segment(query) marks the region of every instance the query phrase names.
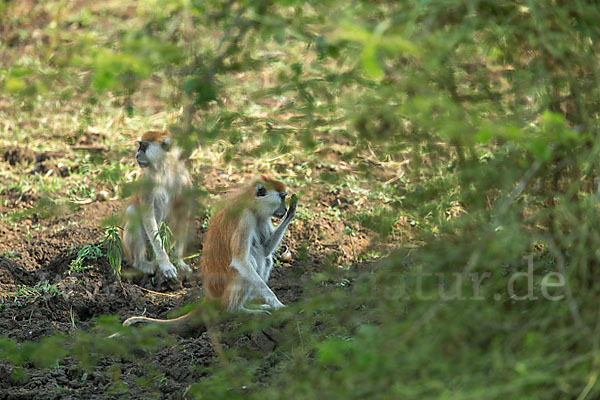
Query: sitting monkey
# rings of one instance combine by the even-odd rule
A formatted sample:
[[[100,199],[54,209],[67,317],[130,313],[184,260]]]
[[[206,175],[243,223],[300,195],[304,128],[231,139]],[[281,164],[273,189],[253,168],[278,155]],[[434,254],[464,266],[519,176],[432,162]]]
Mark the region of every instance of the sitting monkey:
[[[153,274],[158,269],[166,277],[172,279],[177,277],[178,269],[185,272],[191,272],[190,268],[183,260],[184,247],[187,240],[188,228],[191,215],[189,192],[192,186],[190,176],[181,157],[181,151],[173,145],[168,133],[164,131],[149,131],[144,134],[139,142],[139,148],[136,154],[136,161],[143,171],[142,186],[140,192],[132,198],[126,212],[127,219],[122,238],[123,250],[126,260],[134,267],[146,273]],[[162,222],[168,223],[173,233],[175,241],[174,255],[175,265],[171,262],[158,233]]]

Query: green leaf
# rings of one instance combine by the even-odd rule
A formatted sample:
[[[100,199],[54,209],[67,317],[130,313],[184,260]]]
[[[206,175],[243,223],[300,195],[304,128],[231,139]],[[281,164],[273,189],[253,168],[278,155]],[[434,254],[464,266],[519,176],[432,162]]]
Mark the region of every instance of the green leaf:
[[[475,136],[476,141],[482,144],[487,144],[494,136],[494,131],[488,127],[485,127],[480,130]]]
[[[365,45],[361,54],[362,67],[367,75],[372,78],[378,80],[382,78],[384,74],[383,69],[377,59],[377,47],[374,42],[370,42]]]
[[[23,91],[26,87],[26,82],[19,78],[13,77],[11,78],[10,78],[6,81],[4,86],[6,91],[10,93],[17,93]]]
[[[530,140],[529,145],[530,150],[533,154],[536,159],[542,162],[546,162],[549,161],[552,155],[552,150],[549,144],[543,140],[539,138],[534,138]]]

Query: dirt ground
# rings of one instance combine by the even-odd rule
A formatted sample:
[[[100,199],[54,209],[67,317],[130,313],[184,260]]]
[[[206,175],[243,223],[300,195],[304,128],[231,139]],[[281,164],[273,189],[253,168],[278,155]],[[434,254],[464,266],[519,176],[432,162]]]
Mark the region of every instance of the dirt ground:
[[[87,262],[92,268],[79,272],[70,271],[69,265],[76,258],[77,246],[101,242],[103,235],[101,220],[123,209],[125,201],[111,201],[98,201],[61,210],[55,215],[42,217],[40,212],[32,212],[12,223],[0,221],[0,337],[7,337],[22,342],[39,340],[57,333],[72,335],[75,331],[87,331],[96,324],[96,318],[103,315],[116,315],[122,320],[133,315],[159,317],[193,302],[202,296],[200,284],[194,277],[181,283],[166,282],[158,277],[131,277],[119,281],[104,256]],[[136,361],[103,359],[92,373],[87,373],[71,358],[64,359],[58,368],[40,369],[25,364],[26,381],[12,378],[13,366],[0,360],[0,399],[118,398],[124,395],[115,389],[112,366],[116,361],[121,365],[119,381],[127,387],[126,398],[181,398],[190,385],[206,377],[201,367],[215,362],[216,356],[208,335],[203,329],[171,335],[175,344],[162,349],[151,357],[151,365],[141,365]],[[283,303],[291,303],[301,298],[303,283],[314,273],[333,260],[337,262],[350,262],[369,244],[365,234],[360,232],[349,239],[344,233],[344,224],[326,216],[317,216],[311,219],[298,219],[291,225],[284,241],[294,255],[292,262],[274,267],[269,284]],[[0,212],[4,214],[19,213],[39,204],[40,198],[15,191],[6,191],[0,195]],[[266,353],[273,351],[277,344],[266,334],[259,332],[240,336],[223,343],[224,348],[231,346],[257,349]],[[347,207],[339,193],[329,193],[321,196],[313,211],[325,210],[333,205]],[[162,377],[159,383],[150,386],[140,385],[138,379],[148,372],[148,367]],[[201,219],[197,218],[195,225],[195,241],[189,246],[200,250],[204,233]],[[12,294],[46,283],[54,288],[54,292],[25,293],[19,297]],[[228,184],[220,181],[223,174],[216,170],[212,180],[216,186]],[[9,157],[34,157],[26,151]],[[304,261],[298,262],[296,255],[304,251]],[[199,261],[198,257],[191,260],[192,267],[197,267]]]

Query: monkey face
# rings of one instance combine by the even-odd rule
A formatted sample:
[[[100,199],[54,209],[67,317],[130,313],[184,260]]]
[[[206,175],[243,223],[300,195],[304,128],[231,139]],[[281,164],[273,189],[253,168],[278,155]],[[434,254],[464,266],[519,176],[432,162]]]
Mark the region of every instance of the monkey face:
[[[136,160],[138,164],[141,168],[145,168],[149,166],[150,165],[150,161],[146,153],[147,150],[151,143],[146,141],[138,141],[139,145],[138,152],[137,150],[136,156]]]
[[[170,144],[170,139],[167,137],[161,142],[140,140],[138,150],[136,154],[136,160],[141,168],[153,167],[157,165],[161,162],[164,157],[165,153],[169,150]]]
[[[260,183],[256,185],[256,197],[261,209],[265,215],[271,216],[271,215],[277,218],[282,218],[286,215],[287,211],[285,200],[287,193],[265,188],[264,184]]]

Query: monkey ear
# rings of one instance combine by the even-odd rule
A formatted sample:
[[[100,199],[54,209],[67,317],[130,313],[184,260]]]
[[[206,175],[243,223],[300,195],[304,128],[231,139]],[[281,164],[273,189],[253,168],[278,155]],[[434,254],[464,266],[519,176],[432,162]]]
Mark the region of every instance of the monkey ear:
[[[166,151],[168,151],[170,149],[171,145],[171,140],[168,136],[167,138],[163,139],[162,144],[162,148]]]
[[[256,187],[256,195],[259,197],[265,196],[267,191],[263,185],[262,183],[258,183]]]

